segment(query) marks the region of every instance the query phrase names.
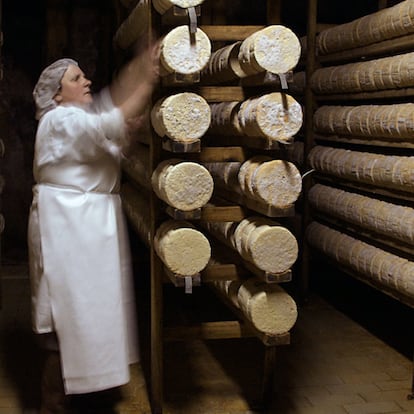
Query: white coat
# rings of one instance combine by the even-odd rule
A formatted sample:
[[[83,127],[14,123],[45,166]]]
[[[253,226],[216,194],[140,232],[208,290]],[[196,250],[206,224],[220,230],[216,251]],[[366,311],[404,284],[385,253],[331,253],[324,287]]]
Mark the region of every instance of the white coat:
[[[90,109],[86,110],[75,106],[59,106],[45,114],[40,120],[36,137],[33,171],[36,184],[30,213],[28,235],[30,271],[32,291],[32,312],[33,328],[36,333],[57,332],[66,394],[87,393],[122,385],[129,381],[129,364],[138,360],[137,328],[135,317],[135,304],[129,247],[119,193],[121,149],[125,138],[123,115],[112,104],[108,90],[104,90],[94,101]]]

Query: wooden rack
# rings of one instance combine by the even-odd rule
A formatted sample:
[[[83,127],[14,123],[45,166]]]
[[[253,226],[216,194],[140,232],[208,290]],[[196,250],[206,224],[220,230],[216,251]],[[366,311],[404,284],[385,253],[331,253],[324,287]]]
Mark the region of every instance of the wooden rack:
[[[268,335],[258,331],[229,300],[220,297],[233,312],[237,320],[218,322],[206,322],[190,326],[163,326],[163,286],[168,282],[190,293],[194,287],[213,281],[242,279],[251,274],[268,283],[279,283],[291,281],[292,274],[290,270],[281,274],[272,274],[259,270],[239,257],[226,246],[220,246],[220,251],[227,249],[226,258],[231,260],[212,262],[199,274],[188,277],[173,274],[165,269],[152,244],[150,250],[151,295],[150,299],[151,313],[151,388],[151,406],[153,414],[161,414],[163,410],[163,341],[177,341],[197,339],[212,339],[256,337],[264,344],[264,371],[262,381],[261,399],[264,406],[271,400],[276,352],[276,346],[290,344],[290,332],[279,335]],[[183,159],[201,162],[234,161],[245,162],[248,150],[279,150],[281,146],[266,139],[242,137],[237,140],[209,137],[209,145],[204,145],[199,139],[189,143],[177,143],[165,137],[161,139],[155,135],[150,141],[150,167],[152,171],[161,160],[170,154]],[[287,217],[294,215],[294,206],[279,211],[236,195],[223,200],[221,192],[214,195],[214,205],[209,205],[191,212],[184,212],[165,205],[152,191],[150,203],[150,232],[152,241],[159,225],[166,215],[174,219],[197,222],[210,221],[240,221],[252,210],[271,217]],[[243,100],[255,91],[254,87],[245,88],[241,86],[211,86],[198,84],[199,76],[182,77],[173,74],[162,78],[160,89],[154,96],[184,89],[197,93],[210,102],[218,102],[236,100]],[[187,15],[180,9],[174,8],[161,17],[153,8],[151,0],[140,0],[138,13],[148,24],[143,24],[136,35],[142,34],[142,26],[147,28],[149,35],[162,29],[164,24],[173,25]],[[202,24],[198,26],[207,34],[211,41],[224,42],[244,40],[248,36],[265,26],[237,26]],[[267,24],[279,23],[281,0],[275,1],[267,0]],[[209,7],[208,1],[197,9],[197,15],[203,17],[203,6]],[[116,36],[122,45],[128,43]],[[212,242],[213,252],[216,242]]]

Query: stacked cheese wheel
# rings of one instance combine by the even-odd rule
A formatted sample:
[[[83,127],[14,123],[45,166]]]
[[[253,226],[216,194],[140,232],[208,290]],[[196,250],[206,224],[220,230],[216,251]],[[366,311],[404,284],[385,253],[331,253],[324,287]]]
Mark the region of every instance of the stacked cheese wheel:
[[[154,247],[158,255],[165,265],[170,271],[178,276],[192,276],[198,273],[206,267],[211,255],[211,249],[208,239],[188,221],[168,220],[160,225],[157,230],[154,239]]]
[[[184,75],[190,75],[200,72],[207,64],[211,55],[211,44],[207,35],[198,27],[193,37],[187,24],[173,28],[161,41],[160,54],[160,75],[165,76],[172,73],[176,73]]]
[[[325,30],[320,33],[317,38],[317,52],[322,55],[333,53],[348,49],[356,48],[393,38],[409,34],[414,32],[414,4],[410,1],[403,1],[394,6],[386,8],[375,13],[369,14],[345,24],[338,25]]]
[[[238,42],[225,46],[213,52],[207,65],[202,72],[202,76],[210,82],[217,83],[232,81],[246,76],[245,72],[242,69],[239,60],[239,52],[242,42],[238,40]]]
[[[316,131],[324,134],[334,134],[348,136],[358,136],[393,139],[394,138],[414,139],[414,103],[399,103],[401,104],[378,105],[338,106],[328,105],[322,106],[315,111],[314,116],[314,125]]]
[[[243,131],[240,125],[238,116],[238,112],[240,108],[241,103],[237,101],[224,101],[226,102],[214,103],[210,103],[211,113],[211,123],[209,132],[212,134],[217,134],[235,136],[243,135]]]
[[[299,170],[290,162],[282,160],[273,160],[269,157],[260,155],[251,158],[242,164],[238,174],[238,179],[240,187],[243,193],[249,197],[272,206],[282,207],[286,207],[294,203],[298,198],[301,192],[302,186],[302,180]]]
[[[350,268],[357,272],[363,277],[375,283],[397,291],[412,298],[414,294],[414,280],[412,276],[414,273],[414,262],[410,261],[368,244],[316,222],[312,222],[307,228],[307,240],[311,246],[321,251],[337,262]]]
[[[297,319],[297,307],[295,302],[289,294],[276,284],[267,284],[254,278],[250,278],[245,281],[230,281],[214,282],[213,286],[222,294],[229,298],[236,307],[241,310],[244,315],[252,324],[259,331],[272,336],[288,332],[294,325]]]
[[[311,151],[308,156],[311,167],[321,172],[355,181],[360,181],[382,187],[398,189],[408,192],[414,192],[414,157],[404,156],[397,156],[347,150],[338,148],[320,146],[316,146]]]
[[[266,205],[277,208],[284,208],[291,205],[297,201],[302,189],[302,181],[300,173],[292,162],[281,160],[274,160],[267,156],[259,155],[251,158],[243,163],[235,162],[228,162],[206,163],[204,164],[211,174],[216,184],[229,190]]]
[[[181,8],[185,8],[194,7],[199,5],[203,3],[204,0],[153,0],[153,5],[156,10],[161,14],[163,14],[173,6],[177,6]]]
[[[242,258],[253,264],[259,269],[266,272],[275,274],[287,272],[297,259],[298,251],[298,245],[296,240],[290,231],[278,223],[266,218],[257,216],[253,216],[245,219],[238,223],[230,222],[210,222],[206,224],[207,228],[211,233],[216,235],[239,253]]]
[[[213,192],[214,182],[208,170],[201,164],[194,162],[185,161],[178,159],[169,159],[161,162],[154,171],[151,178],[152,183],[152,187],[159,198],[163,200],[168,204],[173,207],[183,211],[189,211],[194,210],[203,206],[210,200]]]
[[[271,25],[255,32],[243,41],[224,46],[213,53],[208,64],[202,74],[210,81],[215,82],[231,81],[264,72],[268,72],[276,74],[283,74],[292,70],[298,63],[301,53],[301,47],[300,42],[296,35],[287,27],[280,25]]]
[[[316,70],[313,74],[311,80],[312,89],[318,94],[361,92],[408,87],[414,85],[414,52],[373,60],[366,62],[351,63],[344,65],[321,68]]]
[[[288,28],[281,25],[272,25],[256,32],[244,40],[240,47],[239,56],[239,60],[242,70],[248,75],[266,71],[274,73],[285,73],[293,69],[297,64],[299,60],[301,52],[301,47],[298,37]]]
[[[238,104],[234,102],[222,104],[211,104],[212,110],[212,121],[211,132],[219,131],[223,134],[239,135],[241,133],[248,136],[255,137],[265,137],[269,139],[283,143],[290,142],[292,137],[300,130],[303,120],[303,115],[301,105],[290,95],[275,92],[257,97],[250,98]]]
[[[357,194],[352,193],[320,184],[316,184],[309,190],[309,200],[311,205],[318,211],[344,220],[362,227],[369,230],[410,244],[414,244],[414,209],[409,207],[398,205]]]
[[[210,126],[211,116],[210,108],[206,100],[197,94],[189,92],[184,92],[168,96],[160,99],[156,102],[151,111],[151,122],[154,129],[159,136],[167,136],[173,140],[183,142],[192,142],[202,137]]]

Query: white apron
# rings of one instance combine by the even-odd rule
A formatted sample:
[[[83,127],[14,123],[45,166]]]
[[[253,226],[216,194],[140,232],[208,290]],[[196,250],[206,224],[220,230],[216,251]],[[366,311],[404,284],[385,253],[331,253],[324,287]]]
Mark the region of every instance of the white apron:
[[[99,115],[74,107],[59,107],[46,114],[40,122],[36,139],[34,169],[36,182],[30,215],[28,236],[32,295],[33,328],[36,333],[56,332],[60,348],[65,389],[67,394],[93,392],[125,384],[129,379],[129,364],[138,360],[137,328],[135,314],[135,304],[129,247],[119,192],[120,153],[124,127],[121,113],[108,104],[108,96],[104,96],[110,111]],[[102,106],[102,99],[97,102]]]

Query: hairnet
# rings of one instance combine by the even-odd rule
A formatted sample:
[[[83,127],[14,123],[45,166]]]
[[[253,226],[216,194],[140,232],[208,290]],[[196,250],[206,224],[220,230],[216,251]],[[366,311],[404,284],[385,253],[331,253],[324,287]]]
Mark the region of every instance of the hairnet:
[[[56,61],[43,70],[33,91],[33,96],[36,106],[36,119],[40,119],[43,115],[57,106],[57,104],[53,98],[59,90],[61,80],[70,64],[78,66],[78,64],[75,60],[68,58],[64,58]]]

